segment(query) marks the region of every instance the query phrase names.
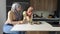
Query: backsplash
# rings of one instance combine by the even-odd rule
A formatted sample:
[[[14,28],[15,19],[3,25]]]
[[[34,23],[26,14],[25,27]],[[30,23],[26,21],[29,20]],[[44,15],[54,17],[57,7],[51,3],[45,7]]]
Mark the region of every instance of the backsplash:
[[[43,17],[47,18],[49,14],[55,15],[54,14],[54,12],[50,11],[33,11],[33,13],[39,15],[40,17],[42,12],[43,13]]]

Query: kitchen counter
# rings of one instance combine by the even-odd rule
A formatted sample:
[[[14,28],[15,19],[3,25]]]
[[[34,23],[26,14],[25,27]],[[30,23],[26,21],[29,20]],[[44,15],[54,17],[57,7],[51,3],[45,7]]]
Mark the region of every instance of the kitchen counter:
[[[60,18],[33,18],[33,21],[47,21],[58,22],[60,21]]]
[[[48,23],[44,21],[41,21],[42,24],[36,25],[38,24],[34,24],[32,25],[28,23],[29,24],[17,24],[10,30],[13,31],[60,31],[60,27],[54,27]]]

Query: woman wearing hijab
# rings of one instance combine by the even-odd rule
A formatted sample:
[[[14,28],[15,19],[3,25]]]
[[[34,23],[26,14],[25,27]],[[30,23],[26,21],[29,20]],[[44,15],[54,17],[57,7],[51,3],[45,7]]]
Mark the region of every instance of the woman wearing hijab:
[[[19,31],[10,31],[15,24],[23,24],[23,14],[22,7],[19,3],[15,3],[13,4],[12,5],[11,9],[8,13],[8,17],[7,20],[4,25],[3,28],[3,32],[6,34],[25,34],[25,32],[23,31],[17,32]]]

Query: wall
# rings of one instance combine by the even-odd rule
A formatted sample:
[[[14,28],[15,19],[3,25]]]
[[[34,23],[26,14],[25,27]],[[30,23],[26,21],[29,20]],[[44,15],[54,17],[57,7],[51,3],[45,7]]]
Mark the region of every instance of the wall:
[[[5,22],[6,18],[6,0],[0,0],[0,34],[2,34],[3,23]]]

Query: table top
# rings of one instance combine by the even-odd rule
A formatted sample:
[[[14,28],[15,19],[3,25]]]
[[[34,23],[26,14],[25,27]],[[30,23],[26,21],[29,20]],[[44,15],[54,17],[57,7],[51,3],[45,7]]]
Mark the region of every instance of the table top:
[[[17,24],[14,26],[13,27],[11,30],[12,31],[60,31],[60,27],[52,27],[49,23],[42,21],[40,22],[43,23],[38,25],[36,24],[32,24],[34,25],[28,24]]]

